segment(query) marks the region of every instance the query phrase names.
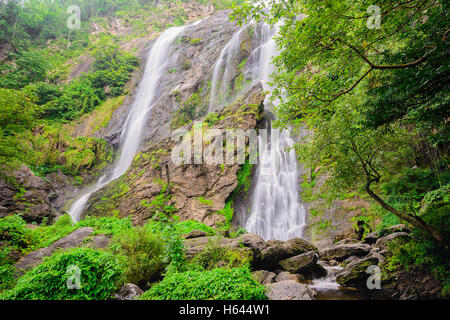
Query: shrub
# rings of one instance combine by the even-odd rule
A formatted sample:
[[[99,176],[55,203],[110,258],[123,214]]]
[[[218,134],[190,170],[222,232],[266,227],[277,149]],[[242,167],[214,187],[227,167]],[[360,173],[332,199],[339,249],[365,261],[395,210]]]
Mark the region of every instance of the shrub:
[[[26,226],[26,222],[18,215],[12,215],[4,218],[0,219],[0,241],[7,241],[12,248],[21,250],[25,249],[32,244],[32,233],[31,229]]]
[[[214,229],[211,227],[206,225],[206,224],[193,220],[185,220],[187,221],[177,222],[175,226],[178,231],[183,235],[190,233],[192,231],[197,230],[206,232],[207,235],[210,236],[214,235],[215,233]]]
[[[87,248],[77,248],[64,252],[57,253],[45,259],[43,263],[30,271],[20,278],[14,288],[0,295],[0,299],[5,300],[104,300],[110,298],[111,294],[123,283],[123,274],[118,258],[110,253],[103,252]],[[76,266],[80,271],[80,289],[69,289],[67,284],[72,280],[73,273],[69,272],[71,266]]]
[[[239,267],[243,267],[251,262],[251,258],[250,254],[244,251],[228,249],[220,246],[217,242],[211,241],[207,244],[205,249],[199,253],[191,260],[191,264],[189,267],[199,266],[203,269],[209,270],[217,267],[221,267],[225,266],[232,268]]]
[[[131,232],[129,231],[124,232],[114,238],[112,246],[115,247],[114,251],[126,257],[125,266],[125,274],[127,281],[145,287],[147,283],[157,280],[161,275],[164,270],[166,265],[164,262],[165,245],[161,237],[143,228],[137,228]]]
[[[261,300],[266,298],[264,292],[264,287],[254,280],[250,271],[247,267],[230,269],[220,268],[207,271],[190,271],[182,273],[173,273],[168,275],[160,282],[144,293],[140,298],[142,300],[206,300],[210,299],[221,300]]]

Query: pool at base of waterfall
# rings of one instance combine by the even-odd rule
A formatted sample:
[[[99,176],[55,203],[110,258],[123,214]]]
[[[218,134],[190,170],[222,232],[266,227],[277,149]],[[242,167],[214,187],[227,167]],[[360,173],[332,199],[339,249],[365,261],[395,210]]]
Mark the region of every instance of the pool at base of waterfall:
[[[347,288],[341,287],[336,281],[336,275],[344,268],[339,266],[331,266],[320,260],[319,264],[326,269],[327,273],[325,277],[313,280],[309,285],[309,287],[317,292],[315,299],[318,300],[390,300],[391,298],[384,295],[378,290]]]

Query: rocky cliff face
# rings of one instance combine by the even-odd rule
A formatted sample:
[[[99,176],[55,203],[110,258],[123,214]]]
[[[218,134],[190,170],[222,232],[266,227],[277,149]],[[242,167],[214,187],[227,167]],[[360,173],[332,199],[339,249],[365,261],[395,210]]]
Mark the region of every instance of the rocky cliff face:
[[[225,221],[224,216],[216,212],[225,208],[225,202],[238,185],[237,174],[240,168],[239,164],[227,165],[186,164],[175,164],[171,159],[171,153],[175,145],[174,141],[169,137],[156,144],[151,144],[137,155],[129,170],[121,177],[93,195],[88,203],[85,211],[92,215],[102,216],[115,214],[123,217],[131,215],[135,224],[142,224],[158,212],[169,207],[183,220],[192,219],[202,222],[208,225],[219,225]],[[251,129],[256,129],[263,110],[263,102],[266,95],[259,83],[252,87],[240,98],[217,114],[217,122],[211,125],[211,129],[223,129],[230,128],[246,130]],[[182,128],[192,132],[193,123]],[[205,123],[204,129],[209,128]]]

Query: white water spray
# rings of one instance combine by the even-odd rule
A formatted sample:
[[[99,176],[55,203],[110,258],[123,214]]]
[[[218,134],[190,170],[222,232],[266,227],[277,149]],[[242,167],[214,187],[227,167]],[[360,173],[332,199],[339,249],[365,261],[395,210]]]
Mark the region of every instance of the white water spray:
[[[233,74],[237,67],[236,61],[240,51],[240,47],[243,31],[246,27],[244,26],[234,33],[231,39],[221,52],[219,58],[216,62],[214,67],[211,85],[210,102],[208,112],[212,112],[219,106],[229,101],[232,95],[230,91],[230,86]]]
[[[84,208],[91,195],[103,187],[124,174],[131,164],[142,143],[142,135],[146,119],[154,106],[155,94],[162,75],[166,69],[167,58],[172,44],[178,36],[187,26],[181,27],[174,27],[167,30],[159,37],[152,48],[147,60],[143,78],[138,88],[121,135],[121,142],[119,155],[111,172],[109,175],[101,177],[95,186],[88,188],[85,193],[73,204],[69,212],[70,215],[75,222],[79,221]]]
[[[260,153],[255,181],[256,184],[252,196],[250,214],[244,214],[244,226],[247,231],[260,235],[265,240],[273,239],[286,240],[296,237],[303,238],[306,225],[306,214],[303,204],[299,204],[298,185],[298,176],[296,155],[294,150],[286,151],[286,147],[291,147],[294,143],[290,136],[290,130],[285,130],[280,133],[276,130],[272,130],[270,144],[259,137]],[[255,80],[262,81],[265,90],[269,90],[268,79],[275,69],[270,60],[277,54],[274,36],[278,30],[278,26],[272,27],[261,23],[259,31],[260,45],[252,55],[258,55],[257,63],[252,67],[252,73]]]

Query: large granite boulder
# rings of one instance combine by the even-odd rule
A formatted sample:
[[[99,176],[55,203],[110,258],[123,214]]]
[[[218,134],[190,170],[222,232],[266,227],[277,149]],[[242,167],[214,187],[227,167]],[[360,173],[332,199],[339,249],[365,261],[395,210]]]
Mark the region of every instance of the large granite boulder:
[[[284,281],[273,283],[266,285],[267,291],[266,296],[271,300],[312,300],[312,291],[304,284],[299,283],[293,280],[288,281]]]
[[[347,265],[344,268],[337,276],[336,281],[341,285],[345,287],[350,287],[367,289],[367,280],[371,274],[367,272],[369,267],[373,265],[377,265],[379,261],[374,257],[369,257],[367,258],[359,259],[351,262]]]
[[[364,256],[368,254],[371,250],[371,246],[367,244],[357,242],[355,243],[351,243],[338,245],[334,245],[324,248],[319,252],[319,256],[320,260],[328,261],[333,259],[337,261],[342,261],[346,259],[351,256]]]
[[[318,258],[318,254],[313,251],[285,259],[280,261],[279,260],[279,265],[285,270],[292,273],[296,273],[300,275],[302,279],[311,279],[324,277],[327,273],[325,269],[321,265],[317,264]]]
[[[261,266],[269,270],[274,270],[279,268],[279,261],[295,256],[303,254],[311,251],[318,252],[318,249],[313,245],[305,240],[299,238],[295,238],[284,242],[276,240],[272,240],[267,242],[267,247],[261,251]]]

